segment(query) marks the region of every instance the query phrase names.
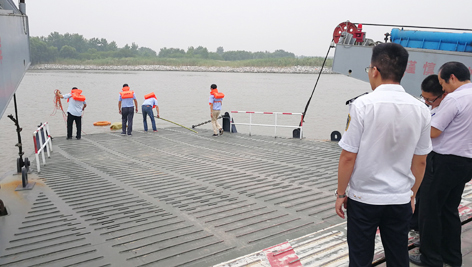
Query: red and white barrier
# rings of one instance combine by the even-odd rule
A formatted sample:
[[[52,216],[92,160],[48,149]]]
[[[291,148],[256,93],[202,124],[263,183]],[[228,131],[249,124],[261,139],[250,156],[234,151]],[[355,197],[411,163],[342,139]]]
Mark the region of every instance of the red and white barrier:
[[[43,155],[42,156],[43,164],[44,166],[46,164],[45,160],[44,151],[45,147],[47,147],[46,151],[49,159],[50,155],[50,151],[52,151],[52,139],[50,135],[49,126],[47,122],[45,122],[35,131],[33,133],[34,146],[35,150],[35,155],[37,168],[37,172],[40,173],[40,165],[39,154]],[[38,138],[36,138],[37,133],[38,134]],[[43,143],[43,139],[45,140]]]
[[[251,135],[251,130],[252,126],[274,127],[274,137],[276,137],[277,133],[277,127],[290,128],[300,128],[300,139],[302,139],[302,125],[283,125],[277,124],[277,116],[280,115],[296,115],[301,116],[301,122],[303,118],[303,113],[299,113],[279,112],[268,112],[246,111],[231,111],[231,113],[242,113],[249,114],[249,123],[235,123],[230,120],[230,129],[232,129],[232,125],[248,125],[249,127],[249,135]],[[252,121],[252,114],[273,115],[274,115],[274,124],[253,124]]]

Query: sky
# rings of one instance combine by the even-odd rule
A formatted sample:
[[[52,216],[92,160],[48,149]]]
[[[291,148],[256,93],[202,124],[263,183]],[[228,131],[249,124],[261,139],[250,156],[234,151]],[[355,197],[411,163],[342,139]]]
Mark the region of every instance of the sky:
[[[178,48],[186,50],[191,46],[195,47],[202,46],[214,53],[220,45],[226,51],[242,50],[254,52],[261,51],[273,52],[279,48],[299,56],[326,56],[335,27],[345,21],[360,23],[451,28],[472,29],[472,0],[466,0],[397,0],[393,1],[371,0],[248,0],[229,1],[215,0],[112,0],[26,0],[26,8],[29,18],[30,36],[48,36],[51,32],[68,33],[77,33],[88,39],[95,38],[105,38],[108,42],[115,41],[119,47],[135,42],[139,47],[149,47],[158,53],[161,48]],[[367,38],[382,42],[385,32],[390,32],[393,27],[363,26]]]

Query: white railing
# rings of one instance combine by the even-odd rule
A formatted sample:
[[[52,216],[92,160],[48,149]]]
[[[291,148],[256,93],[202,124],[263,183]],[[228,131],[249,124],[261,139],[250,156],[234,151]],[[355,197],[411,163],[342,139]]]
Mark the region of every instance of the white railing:
[[[282,125],[278,124],[277,119],[278,115],[298,115],[302,117],[303,113],[298,113],[276,112],[265,112],[245,111],[231,111],[231,113],[244,113],[249,114],[249,123],[235,123],[230,120],[230,129],[232,129],[232,125],[245,125],[249,126],[249,135],[251,135],[251,130],[252,126],[274,127],[274,137],[277,137],[277,127],[286,128],[300,128],[300,139],[302,139],[302,133],[303,133],[302,129],[302,125]],[[274,124],[258,124],[252,123],[252,116],[253,114],[274,115]]]
[[[46,163],[45,159],[44,150],[46,148],[48,159],[50,156],[50,151],[52,151],[52,139],[50,135],[49,126],[47,122],[45,122],[35,131],[33,132],[33,136],[35,151],[35,155],[37,168],[37,172],[40,173],[40,164],[39,155],[41,154],[44,166]],[[36,139],[37,135],[38,133],[38,139],[37,137]],[[42,141],[45,140],[44,142]]]

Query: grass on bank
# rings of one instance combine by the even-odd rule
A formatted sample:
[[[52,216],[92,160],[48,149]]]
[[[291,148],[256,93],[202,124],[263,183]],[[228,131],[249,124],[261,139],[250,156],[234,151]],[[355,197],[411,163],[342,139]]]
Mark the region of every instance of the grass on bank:
[[[88,60],[66,59],[60,59],[53,63],[55,64],[68,65],[85,65],[108,66],[120,66],[127,65],[131,66],[144,65],[155,65],[174,66],[178,67],[183,66],[223,67],[281,67],[304,66],[321,66],[323,62],[324,58],[318,57],[307,57],[305,58],[279,58],[257,59],[234,61],[226,61],[206,59],[190,58],[108,58]],[[332,67],[333,58],[328,58],[325,65],[327,67]]]

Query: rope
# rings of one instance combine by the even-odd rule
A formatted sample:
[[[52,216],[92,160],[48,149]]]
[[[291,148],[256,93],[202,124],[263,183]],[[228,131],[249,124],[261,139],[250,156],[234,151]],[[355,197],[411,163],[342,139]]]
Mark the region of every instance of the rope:
[[[193,128],[206,124],[211,122],[211,120],[209,120],[204,122],[203,122],[196,125],[192,125],[192,129]],[[223,115],[219,115],[221,116],[217,117],[217,119],[223,118],[225,116]]]
[[[54,108],[53,112],[49,115],[51,116],[55,116],[58,110],[62,111],[62,113],[64,121],[65,123],[67,120],[67,115],[64,111],[62,106],[61,99],[57,94],[58,90],[56,89],[54,92],[54,99],[53,97]]]
[[[198,133],[198,132],[194,130],[189,128],[182,125],[166,119],[159,117],[159,119],[169,122],[184,128],[193,132]],[[157,119],[157,116],[156,117]]]
[[[310,97],[306,105],[304,112],[302,113],[300,125],[298,126],[302,126],[303,124],[306,113],[312,98],[323,70],[325,64],[329,54],[330,50],[330,49],[334,47],[334,39],[333,39],[330,44],[328,51],[325,57],[321,68],[319,74],[312,92]]]

